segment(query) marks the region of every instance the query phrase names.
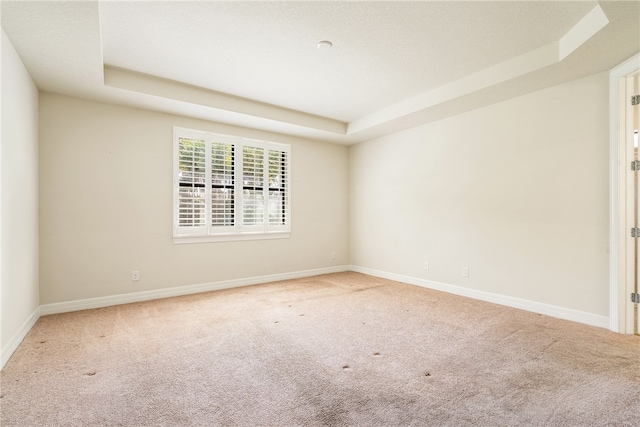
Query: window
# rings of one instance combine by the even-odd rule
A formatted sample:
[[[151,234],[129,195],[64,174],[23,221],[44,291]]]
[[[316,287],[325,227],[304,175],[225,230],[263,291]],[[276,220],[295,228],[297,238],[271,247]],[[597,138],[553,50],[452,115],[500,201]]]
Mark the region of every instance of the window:
[[[173,215],[174,221],[173,234],[175,243],[181,243],[247,239],[286,238],[290,232],[290,145],[216,134],[174,127],[174,192]]]

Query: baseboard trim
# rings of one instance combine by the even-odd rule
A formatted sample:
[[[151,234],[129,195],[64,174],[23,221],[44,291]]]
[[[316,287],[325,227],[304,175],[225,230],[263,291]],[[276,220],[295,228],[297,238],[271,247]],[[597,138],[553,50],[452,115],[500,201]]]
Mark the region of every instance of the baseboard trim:
[[[463,296],[541,314],[603,328],[609,328],[609,317],[581,311],[498,294],[383,271],[352,265],[339,266],[260,276],[154,290],[42,305],[33,312],[10,341],[0,351],[0,369],[2,369],[34,325],[41,316],[152,300],[259,284],[340,272],[351,271]]]
[[[152,300],[219,290],[254,285],[271,282],[349,271],[349,266],[343,265],[341,266],[322,268],[285,273],[258,276],[207,283],[131,293],[57,303],[45,304],[40,307],[40,316],[49,315],[111,306]]]
[[[433,281],[352,265],[349,270],[351,271],[387,279],[467,297],[536,313],[547,315],[553,317],[576,322],[607,329],[609,328],[609,317],[581,311],[513,297]]]
[[[40,317],[40,307],[38,307],[27,319],[11,339],[0,351],[0,370],[3,368],[23,340]]]

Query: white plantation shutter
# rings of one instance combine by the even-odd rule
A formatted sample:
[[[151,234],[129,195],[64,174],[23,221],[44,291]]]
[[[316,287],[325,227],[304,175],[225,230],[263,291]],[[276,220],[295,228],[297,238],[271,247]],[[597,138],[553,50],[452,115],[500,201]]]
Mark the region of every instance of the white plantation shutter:
[[[264,220],[265,190],[264,186],[265,178],[265,169],[264,148],[255,146],[243,145],[242,156],[243,156],[242,165],[243,194],[242,198],[243,202],[242,211],[242,225],[246,227],[263,226],[265,221]]]
[[[174,132],[174,242],[179,243],[187,242],[287,237],[290,230],[290,145],[225,136],[175,127]]]
[[[289,151],[284,148],[277,149],[268,149],[268,225],[272,230],[281,229],[286,229],[289,223],[288,219],[289,213]]]
[[[211,149],[211,227],[233,227],[235,223],[235,211],[234,207],[235,201],[235,148],[234,144],[222,142],[212,142]]]
[[[205,230],[206,222],[206,190],[205,179],[206,171],[205,140],[189,138],[179,138],[179,160],[178,187],[178,226],[183,229],[183,232],[190,234],[201,233]]]

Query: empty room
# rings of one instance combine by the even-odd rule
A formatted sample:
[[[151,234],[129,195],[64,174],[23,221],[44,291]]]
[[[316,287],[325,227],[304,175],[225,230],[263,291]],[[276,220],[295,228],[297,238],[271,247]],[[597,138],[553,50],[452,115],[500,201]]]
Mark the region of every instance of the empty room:
[[[5,426],[640,426],[640,346],[638,241],[640,237],[640,1],[9,1],[1,0],[0,419]]]

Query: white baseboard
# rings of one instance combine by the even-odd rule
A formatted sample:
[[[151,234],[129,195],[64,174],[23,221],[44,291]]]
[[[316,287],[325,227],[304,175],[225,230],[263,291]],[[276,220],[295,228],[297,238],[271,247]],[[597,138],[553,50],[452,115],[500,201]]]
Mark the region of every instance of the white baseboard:
[[[40,317],[40,307],[38,307],[27,319],[12,338],[10,340],[0,351],[0,371],[6,363],[11,357],[20,344]]]
[[[232,288],[340,272],[352,271],[463,296],[564,319],[594,326],[605,328],[609,328],[609,317],[517,298],[423,279],[356,266],[344,266],[340,266],[260,276],[208,283],[109,296],[42,305],[33,312],[14,336],[0,351],[0,369],[2,369],[36,322],[41,316],[117,305],[198,293]]]
[[[188,285],[176,287],[94,298],[42,305],[39,310],[41,316],[117,305],[151,300],[198,293],[266,283],[332,273],[348,271],[350,266],[341,266],[322,268],[285,273],[259,276],[207,283],[192,285]]]
[[[208,283],[193,285],[188,285],[176,287],[94,298],[42,305],[33,312],[10,341],[0,350],[0,368],[1,370],[39,318],[45,315],[56,314],[144,301],[225,289],[291,279],[348,271],[350,266],[339,266],[260,276]]]
[[[352,271],[432,289],[506,306],[546,315],[553,317],[603,328],[609,328],[609,317],[581,311],[518,298],[443,283],[362,267],[352,265],[349,270]]]

